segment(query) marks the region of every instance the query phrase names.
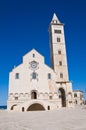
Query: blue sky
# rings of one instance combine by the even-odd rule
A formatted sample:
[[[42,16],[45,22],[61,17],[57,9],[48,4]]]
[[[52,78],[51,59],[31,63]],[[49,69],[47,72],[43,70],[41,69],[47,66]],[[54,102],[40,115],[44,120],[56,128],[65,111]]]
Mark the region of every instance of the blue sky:
[[[8,87],[9,73],[15,65],[17,65],[16,66],[22,62],[22,56],[26,54],[28,52],[33,48],[34,48],[45,57],[45,63],[49,65],[50,67],[50,56],[49,43],[49,39],[48,28],[52,18],[54,12],[56,13],[60,21],[65,24],[65,29],[66,45],[67,51],[68,67],[70,80],[73,82],[73,89],[77,89],[84,90],[86,89],[86,57],[85,59],[86,53],[86,4],[85,0],[30,0],[4,0],[2,1],[0,0],[0,105],[6,105],[8,91]]]

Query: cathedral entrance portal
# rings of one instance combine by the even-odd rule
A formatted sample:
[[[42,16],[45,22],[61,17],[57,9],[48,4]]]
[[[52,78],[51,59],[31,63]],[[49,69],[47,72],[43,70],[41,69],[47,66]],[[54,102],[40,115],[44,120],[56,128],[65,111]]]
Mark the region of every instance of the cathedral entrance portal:
[[[66,99],[65,90],[63,88],[59,88],[60,95],[62,106],[62,107],[66,107]]]
[[[37,103],[33,104],[30,106],[29,107],[27,110],[28,111],[44,111],[45,109],[41,104]]]

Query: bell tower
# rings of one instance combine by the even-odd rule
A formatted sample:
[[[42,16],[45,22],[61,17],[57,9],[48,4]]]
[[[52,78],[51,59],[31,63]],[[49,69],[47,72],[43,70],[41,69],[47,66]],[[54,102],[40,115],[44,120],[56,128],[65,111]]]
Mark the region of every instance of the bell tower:
[[[57,81],[60,82],[65,82],[69,80],[68,77],[68,72],[67,61],[66,50],[65,41],[64,28],[64,24],[61,23],[57,17],[55,13],[54,14],[52,20],[49,27],[50,43],[50,49],[51,63],[52,70],[53,68],[54,70],[57,74]]]

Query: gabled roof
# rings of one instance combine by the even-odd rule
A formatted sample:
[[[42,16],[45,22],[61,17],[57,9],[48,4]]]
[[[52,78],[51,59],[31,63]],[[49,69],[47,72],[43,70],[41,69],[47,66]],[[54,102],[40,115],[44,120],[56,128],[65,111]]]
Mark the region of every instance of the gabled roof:
[[[24,57],[29,54],[32,53],[36,53],[41,56],[44,57],[43,55],[39,53],[36,49],[33,48],[33,49],[26,53],[23,57]]]

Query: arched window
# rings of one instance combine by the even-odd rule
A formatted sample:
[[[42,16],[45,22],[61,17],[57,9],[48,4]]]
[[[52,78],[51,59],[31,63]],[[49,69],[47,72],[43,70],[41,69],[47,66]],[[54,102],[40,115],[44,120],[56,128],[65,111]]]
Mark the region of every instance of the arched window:
[[[36,72],[33,72],[32,75],[32,79],[36,79],[37,77],[37,76]]]
[[[19,79],[19,73],[16,73],[15,75],[15,79]]]
[[[33,52],[33,57],[34,59],[35,55]]]
[[[31,99],[37,99],[37,92],[35,91],[34,90],[31,94]]]
[[[48,79],[51,79],[51,75],[52,74],[48,73]]]

